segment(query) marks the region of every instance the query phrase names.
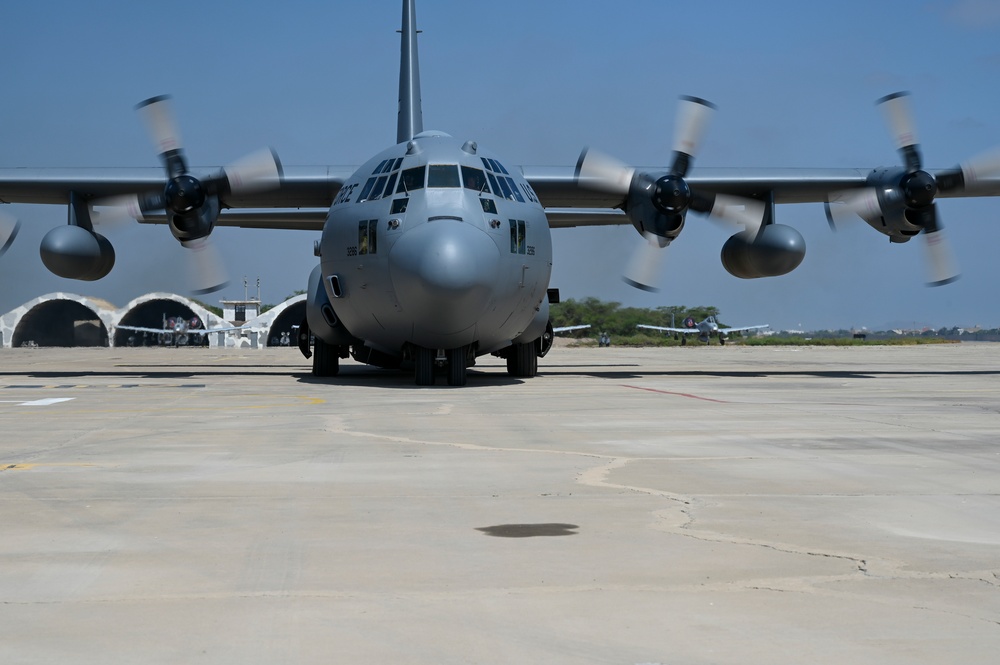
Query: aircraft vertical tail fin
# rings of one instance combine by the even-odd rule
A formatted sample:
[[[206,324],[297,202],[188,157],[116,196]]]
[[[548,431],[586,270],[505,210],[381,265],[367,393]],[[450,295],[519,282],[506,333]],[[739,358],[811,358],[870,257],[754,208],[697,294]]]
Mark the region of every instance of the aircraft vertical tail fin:
[[[403,0],[402,9],[401,44],[398,121],[397,130],[397,143],[407,142],[423,130],[417,46],[417,35],[415,9],[415,0]]]

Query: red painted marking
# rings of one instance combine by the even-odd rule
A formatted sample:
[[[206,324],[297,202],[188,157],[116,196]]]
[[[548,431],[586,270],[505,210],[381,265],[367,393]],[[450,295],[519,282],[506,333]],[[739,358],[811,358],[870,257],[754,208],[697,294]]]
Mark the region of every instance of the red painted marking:
[[[624,387],[662,394],[679,396],[706,401],[718,403],[728,403],[730,402],[695,395],[686,393],[667,391],[645,387],[636,386],[624,384],[620,384]]]

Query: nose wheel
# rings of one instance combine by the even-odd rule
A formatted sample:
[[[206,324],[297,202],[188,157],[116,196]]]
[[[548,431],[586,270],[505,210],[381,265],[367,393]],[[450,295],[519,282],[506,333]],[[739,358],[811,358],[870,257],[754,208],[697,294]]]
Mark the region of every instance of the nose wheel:
[[[419,347],[414,347],[414,359],[415,383],[419,386],[429,386],[435,384],[435,370],[439,360],[436,350]],[[446,350],[444,358],[446,362],[447,381],[449,386],[463,386],[467,384],[468,346],[463,346],[458,348]]]
[[[414,354],[415,384],[419,386],[428,386],[433,385],[435,381],[434,372],[435,350],[421,347],[415,347]]]
[[[463,346],[455,349],[450,349],[446,352],[447,358],[447,378],[449,386],[464,386],[467,382],[467,347]]]

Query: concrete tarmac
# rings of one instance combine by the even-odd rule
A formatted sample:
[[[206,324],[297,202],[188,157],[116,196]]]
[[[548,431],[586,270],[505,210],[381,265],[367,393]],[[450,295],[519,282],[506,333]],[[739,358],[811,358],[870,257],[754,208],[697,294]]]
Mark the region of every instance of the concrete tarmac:
[[[1000,343],[911,347],[815,348],[688,347],[667,349],[553,349],[531,381],[510,379],[500,360],[487,359],[471,371],[466,388],[416,388],[410,376],[345,363],[340,378],[315,380],[297,350],[4,349],[0,359],[0,663],[413,663],[834,664],[997,663],[1000,633]]]

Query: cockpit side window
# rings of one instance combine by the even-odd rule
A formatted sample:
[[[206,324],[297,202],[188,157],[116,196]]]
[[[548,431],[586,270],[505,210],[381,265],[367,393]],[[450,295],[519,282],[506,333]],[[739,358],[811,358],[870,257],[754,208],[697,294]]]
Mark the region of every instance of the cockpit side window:
[[[526,201],[520,192],[517,185],[502,164],[492,158],[481,157],[481,160],[486,168],[486,172],[495,194],[509,200],[515,200],[522,203]]]
[[[493,173],[486,172],[488,177],[494,193],[498,196],[502,196],[502,192],[500,188],[497,180]]]
[[[368,196],[369,199],[378,199],[381,195],[387,179],[387,176],[383,175],[378,177],[376,183],[371,191]]]
[[[424,188],[424,180],[425,166],[420,166],[402,170],[399,185],[397,193],[405,193]]]
[[[460,187],[459,173],[458,166],[453,164],[441,165],[432,164],[428,166],[428,187],[446,188]]]
[[[362,202],[368,199],[368,196],[372,189],[376,181],[376,177],[372,177],[367,180],[358,197],[358,202]]]
[[[479,192],[490,193],[487,185],[486,178],[482,170],[462,165],[461,170],[463,179],[464,187]]]

